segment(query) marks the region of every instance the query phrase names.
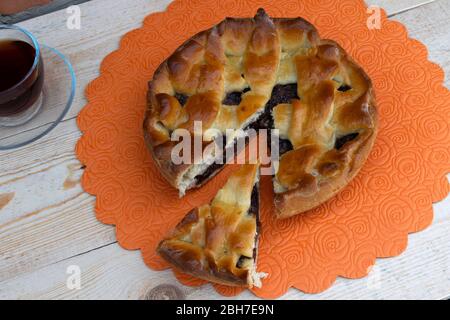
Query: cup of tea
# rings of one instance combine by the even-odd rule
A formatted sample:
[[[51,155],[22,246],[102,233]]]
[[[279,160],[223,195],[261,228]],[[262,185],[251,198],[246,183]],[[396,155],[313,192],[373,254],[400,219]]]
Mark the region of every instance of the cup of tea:
[[[43,102],[44,64],[41,54],[41,50],[38,42],[32,34],[23,28],[13,25],[0,25],[0,126],[10,127],[22,125],[30,120],[39,113]]]
[[[22,147],[38,140],[50,133],[58,124],[66,120],[76,92],[76,75],[69,58],[57,49],[38,41],[32,33],[19,26],[0,24],[0,155],[2,150],[9,150]]]

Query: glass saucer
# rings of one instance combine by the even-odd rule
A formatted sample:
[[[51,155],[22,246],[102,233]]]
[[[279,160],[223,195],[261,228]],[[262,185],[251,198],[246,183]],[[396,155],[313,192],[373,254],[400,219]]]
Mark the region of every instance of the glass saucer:
[[[0,126],[0,150],[6,150],[21,147],[33,142],[41,138],[47,134],[61,122],[69,110],[75,96],[76,79],[72,65],[64,55],[56,49],[40,44],[41,54],[44,64],[44,82],[42,94],[42,105],[33,117],[27,122],[17,126]]]

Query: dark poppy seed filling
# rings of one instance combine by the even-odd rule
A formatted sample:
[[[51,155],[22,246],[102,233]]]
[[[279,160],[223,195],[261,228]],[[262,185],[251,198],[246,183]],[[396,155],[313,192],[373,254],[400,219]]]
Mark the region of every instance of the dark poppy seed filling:
[[[281,85],[277,85],[273,88],[271,96],[269,100],[266,105],[266,110],[268,110],[272,111],[272,110],[276,105],[284,103],[291,103],[292,99],[300,99],[297,92],[297,83],[293,83],[291,84]]]
[[[207,180],[217,172],[225,165],[223,164],[213,163],[201,174],[197,175],[195,178],[195,183],[196,185],[200,185]]]
[[[230,159],[227,159],[227,150],[234,149],[234,152],[229,152],[228,154],[233,156],[238,154],[243,150],[238,150],[238,143],[241,139],[245,139],[245,147],[249,141],[249,137],[245,137],[239,138],[234,140],[233,144],[227,147],[227,139],[225,135],[223,135],[222,138],[223,139],[222,143],[223,147],[222,156],[223,156],[222,160],[222,164],[215,162],[208,166],[208,167],[204,172],[200,174],[195,177],[195,184],[200,185],[217,173],[227,162],[228,160],[232,160],[232,156]],[[244,131],[248,129],[247,126]]]
[[[273,127],[273,119],[270,113],[265,111],[254,121],[255,122],[250,123],[246,129],[256,129],[254,130],[263,129],[269,129]]]
[[[252,189],[251,200],[250,209],[249,207],[248,214],[251,215],[255,215],[256,219],[256,233],[254,241],[255,241],[255,245],[253,249],[252,257],[242,256],[241,255],[236,265],[237,268],[241,268],[244,266],[245,262],[247,259],[251,259],[255,260],[257,255],[257,242],[259,235],[260,224],[259,217],[259,183],[256,183]]]
[[[175,96],[175,97],[179,102],[181,106],[184,106],[186,103],[189,97],[187,95],[180,93],[176,92],[174,96]]]
[[[251,203],[248,212],[249,215],[254,215],[258,216],[259,206],[259,194],[257,185],[256,184],[253,188],[251,196]]]
[[[358,135],[358,133],[352,133],[339,137],[336,139],[334,148],[338,150],[342,148],[346,143],[351,141],[355,139]]]
[[[249,125],[249,127],[256,130],[261,129],[269,129],[273,128],[274,124],[273,122],[272,111],[275,106],[282,103],[291,103],[292,99],[300,99],[297,92],[297,83],[293,83],[291,84],[281,85],[277,85],[273,88],[270,99],[265,106],[264,113],[260,115],[256,121]]]
[[[274,127],[274,123],[272,115],[272,111],[275,106],[282,103],[291,103],[292,99],[300,99],[297,92],[297,83],[291,83],[293,84],[277,85],[273,88],[271,96],[269,100],[265,106],[264,111],[259,117],[243,129],[245,131],[249,129],[268,129],[268,144],[270,147],[270,130]],[[203,172],[195,177],[195,185],[198,186],[202,184],[213,176],[223,167],[226,162],[226,139],[224,136],[223,149],[224,147],[223,154],[224,155],[223,164],[213,163]],[[234,92],[228,93],[224,100],[221,102],[225,105],[239,105],[242,100],[242,94],[251,90],[250,88],[246,88],[241,92]],[[280,139],[280,155],[292,149],[292,145],[289,140],[281,141],[284,139]],[[233,145],[228,148],[236,148],[237,144],[237,140],[235,140]],[[248,143],[248,139],[246,139],[246,143]]]
[[[345,92],[352,89],[352,87],[346,84],[342,84],[337,90],[343,92]]]
[[[222,136],[223,153],[223,157],[222,164],[214,162],[202,173],[196,176],[195,179],[195,183],[196,185],[200,185],[207,180],[221,169],[225,164],[227,159],[226,158],[226,151],[225,153],[226,147],[226,142],[227,140],[225,135]],[[235,144],[237,143],[236,141]]]
[[[249,214],[254,214],[256,218],[256,233],[254,241],[255,241],[255,245],[253,249],[253,254],[252,258],[256,261],[257,253],[257,247],[258,239],[260,231],[260,221],[259,210],[260,206],[259,187],[259,183],[258,181],[253,188],[251,198],[251,205],[249,210]]]
[[[251,260],[253,258],[241,255],[236,264],[236,268],[242,268],[247,260]]]
[[[293,150],[293,146],[289,139],[281,139],[280,137],[279,142],[279,155],[282,155],[287,152]]]
[[[242,91],[236,91],[228,93],[225,98],[222,102],[222,104],[227,105],[238,105],[241,103],[242,99],[242,95],[246,92],[250,91],[250,88],[246,88]]]

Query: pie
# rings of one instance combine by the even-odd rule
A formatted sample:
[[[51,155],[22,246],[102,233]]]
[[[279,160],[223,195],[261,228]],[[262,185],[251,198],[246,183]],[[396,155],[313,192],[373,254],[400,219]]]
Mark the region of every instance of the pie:
[[[259,190],[258,186],[259,176],[258,164],[247,164],[242,166],[230,176],[223,188],[219,190],[217,194],[210,204],[203,205],[190,211],[168,236],[160,242],[157,251],[164,259],[177,268],[186,273],[202,279],[226,285],[251,287],[261,285],[260,279],[263,275],[256,272],[257,245],[259,217]]]
[[[275,210],[278,218],[286,218],[311,209],[325,202],[345,186],[358,172],[366,160],[375,140],[378,124],[375,98],[370,78],[335,41],[321,39],[313,25],[301,18],[271,18],[260,8],[254,18],[228,18],[212,28],[194,36],[182,45],[158,68],[149,84],[148,103],[144,125],[146,141],[156,163],[164,177],[183,195],[189,189],[200,186],[216,174],[224,165],[211,160],[225,156],[208,145],[223,140],[225,149],[233,146],[240,137],[225,135],[226,129],[269,129],[278,134],[280,158],[277,171],[273,177]],[[173,164],[171,154],[177,142],[170,139],[175,129],[186,129],[195,137],[194,121],[201,121],[203,130],[214,129],[218,133],[203,142],[206,156],[203,162],[190,164]]]

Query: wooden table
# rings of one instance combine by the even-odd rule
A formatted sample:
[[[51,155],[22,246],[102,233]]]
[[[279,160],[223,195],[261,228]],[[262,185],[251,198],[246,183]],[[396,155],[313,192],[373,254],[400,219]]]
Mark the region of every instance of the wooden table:
[[[74,146],[80,135],[74,119],[86,102],[83,93],[86,84],[97,76],[99,65],[104,56],[117,48],[120,37],[129,30],[139,27],[144,17],[152,12],[165,10],[169,0],[95,0],[81,4],[81,30],[68,30],[66,26],[67,12],[62,10],[19,23],[36,35],[42,43],[56,47],[69,57],[74,66],[78,81],[76,98],[72,107],[63,122],[44,138],[26,147],[0,154],[0,298],[13,299],[145,299],[162,298],[213,299],[222,298],[209,285],[198,288],[186,287],[178,283],[170,271],[155,272],[145,266],[138,251],[128,251],[121,248],[116,241],[113,227],[99,223],[94,216],[94,198],[83,191],[79,182],[83,169],[74,154]],[[444,201],[434,205],[435,217],[432,225],[427,230],[410,236],[407,250],[399,258],[379,259],[370,277],[357,280],[340,279],[328,290],[318,295],[307,295],[291,288],[283,299],[319,299],[328,298],[351,299],[427,299],[450,298],[450,196]],[[446,84],[449,88],[450,58],[450,0],[369,0],[367,4],[383,6],[392,18],[406,25],[412,37],[417,38],[428,46],[431,60],[441,65],[447,73]],[[69,266],[78,266],[81,271],[81,289],[67,289]],[[236,298],[255,298],[251,293],[245,292]]]

